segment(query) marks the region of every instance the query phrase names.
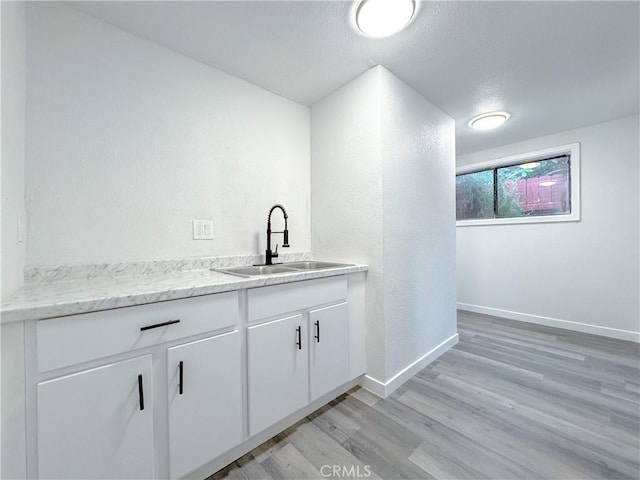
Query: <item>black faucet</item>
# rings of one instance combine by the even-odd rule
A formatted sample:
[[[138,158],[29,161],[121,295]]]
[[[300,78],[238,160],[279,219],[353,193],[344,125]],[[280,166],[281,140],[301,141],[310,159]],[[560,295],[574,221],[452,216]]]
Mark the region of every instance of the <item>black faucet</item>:
[[[265,265],[272,265],[272,259],[278,257],[277,244],[275,253],[271,251],[271,233],[283,233],[284,237],[282,247],[287,248],[289,247],[287,222],[288,216],[283,206],[279,204],[277,204],[270,208],[268,217],[267,230],[267,246],[265,260]],[[277,207],[283,212],[285,224],[284,231],[278,232],[271,232],[271,214]]]

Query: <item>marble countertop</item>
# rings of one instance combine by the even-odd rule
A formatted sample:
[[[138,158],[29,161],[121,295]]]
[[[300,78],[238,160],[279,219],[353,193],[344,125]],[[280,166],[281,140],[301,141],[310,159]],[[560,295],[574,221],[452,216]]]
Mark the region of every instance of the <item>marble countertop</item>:
[[[366,271],[368,267],[361,265],[354,265],[345,267],[258,276],[249,278],[244,278],[206,269],[199,269],[125,276],[89,278],[27,284],[7,299],[2,301],[0,312],[2,323],[14,322],[63,316],[191,297],[223,292],[299,281],[351,273]]]

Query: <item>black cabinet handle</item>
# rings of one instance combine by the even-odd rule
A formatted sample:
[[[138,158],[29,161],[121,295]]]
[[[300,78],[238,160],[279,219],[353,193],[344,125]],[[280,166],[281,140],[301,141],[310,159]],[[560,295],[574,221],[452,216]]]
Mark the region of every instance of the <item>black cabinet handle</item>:
[[[180,323],[180,319],[175,319],[177,320],[173,320],[165,322],[152,325],[146,326],[140,328],[140,331],[144,331],[148,330],[162,327],[175,324]]]
[[[179,394],[182,395],[183,393],[183,386],[184,382],[183,371],[184,370],[183,365],[183,361],[180,361],[179,364]]]
[[[138,376],[138,383],[139,403],[139,407],[141,411],[144,410],[144,400],[143,381],[143,377],[140,373]]]
[[[296,328],[297,336],[297,340],[296,345],[297,345],[299,350],[303,349],[302,348],[301,325]]]
[[[319,320],[314,323],[314,324],[316,328],[316,333],[314,336],[318,343],[320,342],[320,324]]]

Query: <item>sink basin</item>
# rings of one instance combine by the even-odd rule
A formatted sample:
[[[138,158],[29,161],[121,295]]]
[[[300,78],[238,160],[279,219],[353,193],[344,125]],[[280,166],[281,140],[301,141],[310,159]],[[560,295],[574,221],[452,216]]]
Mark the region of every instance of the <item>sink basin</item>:
[[[337,268],[341,267],[354,266],[351,264],[333,263],[329,262],[307,261],[302,261],[300,262],[291,262],[283,264],[285,267],[298,269],[303,270],[315,270],[331,268]]]
[[[284,267],[279,265],[270,265],[268,266],[254,266],[220,269],[215,269],[213,270],[243,277],[247,277],[285,273],[294,273],[300,270],[297,269]]]
[[[294,273],[303,271],[316,270],[353,266],[352,264],[333,263],[329,262],[305,261],[299,262],[291,262],[282,264],[274,265],[253,266],[229,268],[223,269],[211,269],[220,272],[247,278],[255,276],[278,274]]]

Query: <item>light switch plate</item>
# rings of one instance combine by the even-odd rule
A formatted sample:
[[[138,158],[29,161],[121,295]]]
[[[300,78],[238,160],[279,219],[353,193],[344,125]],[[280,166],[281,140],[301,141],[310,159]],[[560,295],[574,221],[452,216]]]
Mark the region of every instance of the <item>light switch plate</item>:
[[[213,220],[193,220],[193,240],[213,240]]]

